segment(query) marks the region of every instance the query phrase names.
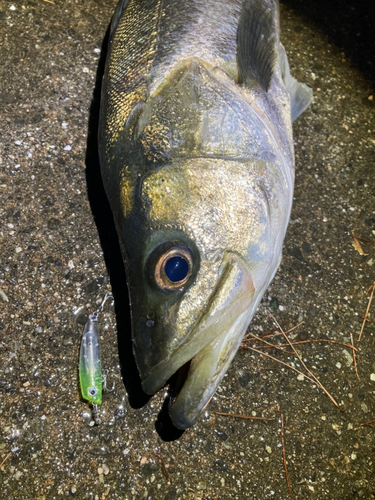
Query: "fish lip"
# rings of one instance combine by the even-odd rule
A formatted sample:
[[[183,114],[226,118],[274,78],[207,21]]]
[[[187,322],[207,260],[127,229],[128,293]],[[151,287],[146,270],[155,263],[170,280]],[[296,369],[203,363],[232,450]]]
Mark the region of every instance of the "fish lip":
[[[177,395],[171,396],[169,408],[169,415],[174,426],[181,430],[185,430],[195,424],[204,410],[210,402],[217,388],[224,376],[236,353],[244,335],[253,313],[253,309],[251,307],[249,311],[244,311],[231,327],[232,335],[228,335],[227,331],[222,332],[216,339],[200,351],[189,363],[189,371],[186,376],[185,380]],[[194,373],[199,372],[200,367],[211,356],[212,376],[208,379],[207,384],[203,384],[199,387],[195,399],[191,392],[191,379],[194,379]],[[218,356],[212,360],[212,352],[216,348],[221,354],[225,351],[223,356]],[[219,362],[215,363],[219,357],[224,357]],[[185,365],[179,370],[184,370]],[[236,332],[235,336],[232,332]]]
[[[248,310],[253,300],[255,290],[250,272],[244,260],[232,252],[226,252],[221,267],[221,271],[218,282],[209,300],[198,321],[192,328],[188,336],[191,339],[180,346],[166,359],[152,368],[142,383],[143,390],[148,394],[155,394],[175,374],[188,363],[194,367],[204,351],[209,358],[210,344],[214,345],[217,340],[225,337],[226,333],[231,329],[241,315]],[[180,395],[186,383],[193,374],[190,368],[188,373],[179,393],[173,401],[171,407],[173,408]],[[191,425],[189,417],[184,421],[183,416],[180,423],[176,421],[178,428],[185,428]],[[215,384],[210,397],[204,396],[203,401],[206,405],[221,379]],[[207,340],[202,344],[202,337]],[[198,411],[198,418],[203,408]],[[230,360],[232,359],[237,349],[236,348]],[[248,324],[246,322],[245,331]]]

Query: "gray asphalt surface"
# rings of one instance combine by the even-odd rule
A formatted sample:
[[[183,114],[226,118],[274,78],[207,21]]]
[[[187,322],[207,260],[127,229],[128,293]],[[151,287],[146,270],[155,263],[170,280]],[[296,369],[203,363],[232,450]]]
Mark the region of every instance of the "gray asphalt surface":
[[[375,136],[372,47],[368,39],[370,20],[356,3],[332,14],[297,0],[281,5],[282,33],[293,75],[314,89],[314,103],[294,124],[296,163],[295,199],[282,264],[248,331],[258,336],[274,328],[268,309],[287,330],[303,321],[290,335],[293,341],[321,339],[325,341],[297,345],[303,360],[341,407],[339,411],[320,387],[275,361],[247,349],[239,351],[221,386],[197,425],[182,434],[172,430],[162,410],[164,391],[149,400],[141,391],[131,353],[126,288],[113,224],[100,181],[96,149],[96,134],[101,48],[116,1],[99,0],[0,0],[1,73],[0,248],[0,493],[2,499],[50,500],[70,496],[80,499],[290,499],[283,463],[280,408],[283,414],[286,459],[293,499],[375,499],[375,423],[357,425],[375,420],[375,326],[366,321],[361,341],[357,341],[369,299],[365,292],[375,280],[375,244],[361,240],[355,249],[350,232],[368,240],[375,240]],[[95,426],[90,408],[80,397],[77,373],[80,339],[87,315],[94,311],[112,284],[115,306],[108,301],[100,318],[103,366],[108,372],[108,391],[99,412],[100,424]],[[300,369],[298,356],[273,349],[267,353]],[[214,411],[270,418],[274,420],[255,421],[216,415]],[[349,344],[353,333],[359,380],[354,369],[352,348],[328,340]],[[374,319],[375,299],[369,311],[369,319]],[[347,22],[346,39],[339,30]],[[267,340],[282,343],[279,336]]]

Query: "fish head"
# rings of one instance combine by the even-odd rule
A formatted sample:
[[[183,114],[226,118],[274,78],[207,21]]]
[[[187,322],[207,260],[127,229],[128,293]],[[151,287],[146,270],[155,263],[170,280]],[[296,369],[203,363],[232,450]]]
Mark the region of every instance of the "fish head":
[[[102,150],[102,174],[114,216],[125,263],[131,307],[133,348],[144,391],[153,395],[173,377],[174,381],[170,399],[169,414],[175,426],[183,430],[195,423],[228,369],[259,303],[278,266],[292,199],[292,168],[284,169],[283,141],[275,139],[277,135],[262,106],[241,87],[225,72],[207,66],[200,61],[194,60],[185,63],[168,76],[141,101],[137,93],[122,114],[109,114],[103,130],[109,135]]]
[[[121,217],[117,220],[118,232],[124,250],[131,304],[133,347],[144,391],[154,395],[178,370],[181,376],[172,395],[169,412],[175,426],[182,429],[193,425],[211,398],[234,356],[249,323],[269,281],[275,254],[271,239],[269,198],[264,181],[267,163],[257,161],[238,161],[208,158],[192,158],[173,161],[142,175],[137,175],[131,187],[128,176],[124,175],[121,184]]]

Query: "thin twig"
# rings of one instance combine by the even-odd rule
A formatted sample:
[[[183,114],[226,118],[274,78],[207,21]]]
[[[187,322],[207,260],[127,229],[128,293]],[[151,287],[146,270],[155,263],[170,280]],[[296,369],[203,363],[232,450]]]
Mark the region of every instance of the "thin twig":
[[[373,320],[372,322],[369,318],[367,318],[363,315],[359,313],[358,314],[359,316],[367,322],[371,324],[373,324]]]
[[[306,343],[310,343],[321,342],[332,343],[352,348],[352,347],[350,344],[343,342],[327,339],[312,339],[308,340],[298,341],[291,343],[294,345],[296,345]],[[354,347],[354,351],[358,351],[358,349]],[[287,345],[285,344],[280,344],[283,345]]]
[[[265,420],[272,421],[275,419],[273,418],[260,417],[244,415],[227,413],[213,411],[212,413],[218,415],[227,416],[235,418],[239,418],[253,420]]]
[[[277,330],[277,327],[274,327],[261,336],[260,338],[264,338],[268,336]],[[243,339],[243,341],[246,340],[250,335],[250,331]],[[281,322],[281,326],[283,326],[289,322],[289,320],[287,320],[282,323]]]
[[[328,343],[332,343],[344,346],[353,349],[353,345],[344,342],[336,341],[328,339],[309,339],[311,340],[307,340],[292,342],[292,345],[297,345],[307,343],[324,342]],[[278,347],[282,347],[290,344],[279,344],[278,343]],[[246,343],[244,348],[244,346],[240,347],[240,349],[247,348]],[[358,349],[354,347],[354,351],[358,351]],[[274,347],[277,347],[276,345],[275,345],[270,344]],[[264,346],[259,346],[257,347],[261,348]],[[252,340],[253,339],[249,339],[248,341]],[[283,351],[286,352],[288,351]]]
[[[255,348],[248,346],[247,346],[243,348],[249,349],[263,356],[269,357],[271,359],[289,368],[313,383],[316,383],[313,379],[308,376],[292,366],[268,354],[258,350]]]
[[[349,233],[352,238],[355,239],[362,241],[363,241],[375,244],[375,240],[372,240],[361,237],[358,236],[353,234],[354,233]]]
[[[302,365],[305,369],[311,376],[314,380],[317,385],[322,389],[334,404],[340,411],[343,411],[335,400],[325,388],[322,384],[312,372],[308,369],[303,360],[288,338],[285,334],[282,329],[279,325],[275,317],[270,313],[268,313],[270,316],[279,327],[285,338],[288,343],[293,350],[295,354],[298,358]]]
[[[260,336],[255,335],[250,332],[243,338],[243,342],[249,342],[253,340],[247,337],[251,336],[253,337],[257,340],[259,340],[272,336],[272,337],[281,336],[284,334],[288,334],[300,326],[304,321],[301,321],[301,322],[285,332],[281,333],[282,332],[278,332],[274,335],[270,335],[273,333],[279,328],[277,327],[276,327],[270,330],[266,333]],[[289,322],[289,320],[287,320],[280,324],[280,327]]]
[[[365,425],[375,423],[375,419],[368,421],[360,423],[361,424],[356,424],[355,427],[359,427]]]
[[[288,334],[297,328],[303,323],[305,322],[303,321],[302,321],[290,329],[285,332],[285,334]]]
[[[51,0],[43,0],[44,2],[49,3],[55,5],[55,3]]]
[[[154,456],[160,460],[163,472],[165,476],[167,483],[170,484],[171,482],[171,480],[166,468],[163,456],[160,454],[154,452]]]
[[[9,457],[11,456],[12,452],[13,451],[10,451],[3,461],[2,461],[0,465],[0,470],[4,464]]]
[[[353,358],[353,362],[355,370],[358,380],[360,379],[359,376],[357,368],[356,356],[355,351],[356,350],[354,346],[353,335],[354,334],[350,333],[351,342],[352,346]]]
[[[280,410],[274,410],[279,413],[280,413],[281,429],[280,433],[281,439],[283,457],[283,461],[286,478],[290,498],[292,499],[293,497],[288,474],[286,456],[285,448],[284,435],[284,423],[283,412]]]
[[[264,343],[265,344],[269,347],[277,349],[285,353],[290,354],[286,351],[285,351],[278,346],[270,343],[268,342],[263,338],[258,337],[255,335],[251,333],[249,333],[255,340],[259,340],[259,341]],[[248,340],[250,340],[249,338]],[[291,354],[293,354],[292,352]]]
[[[362,335],[367,318],[368,314],[370,308],[374,293],[375,289],[375,280],[371,286],[370,286],[366,292],[366,296],[371,289],[371,294],[369,300],[366,311],[363,321],[360,333],[358,340],[358,343],[361,339]]]

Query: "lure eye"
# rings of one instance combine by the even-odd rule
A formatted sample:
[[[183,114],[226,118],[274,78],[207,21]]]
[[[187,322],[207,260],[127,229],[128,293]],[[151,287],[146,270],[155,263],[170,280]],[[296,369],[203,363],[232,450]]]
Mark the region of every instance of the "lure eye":
[[[90,387],[88,390],[88,394],[91,396],[95,396],[96,395],[98,391],[96,387]]]
[[[155,267],[155,280],[158,286],[163,290],[172,291],[177,289],[186,283],[192,274],[193,266],[193,261],[191,252],[185,245],[178,245],[171,248],[160,256],[157,261]]]

